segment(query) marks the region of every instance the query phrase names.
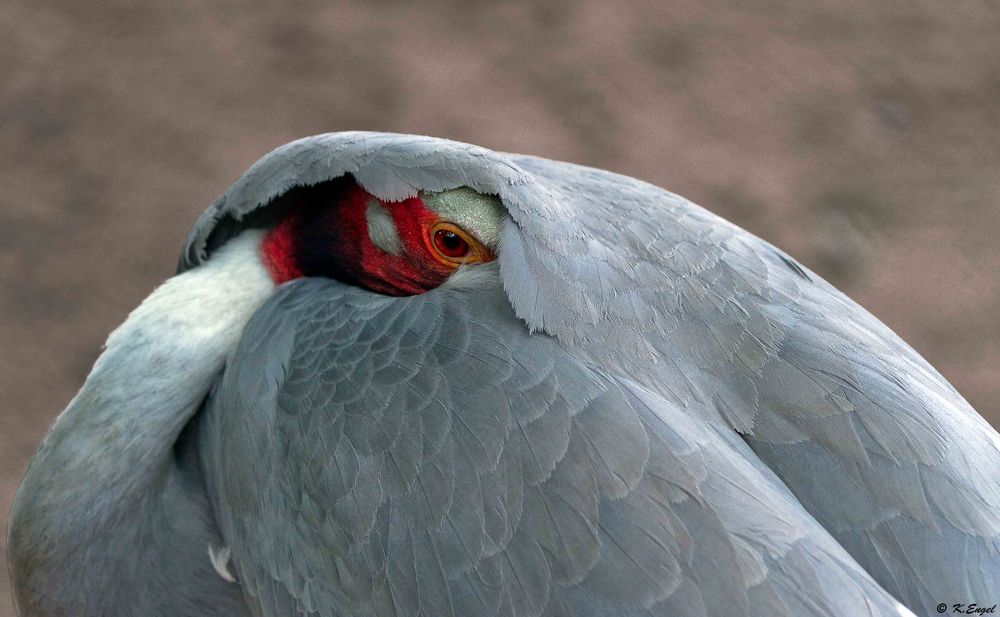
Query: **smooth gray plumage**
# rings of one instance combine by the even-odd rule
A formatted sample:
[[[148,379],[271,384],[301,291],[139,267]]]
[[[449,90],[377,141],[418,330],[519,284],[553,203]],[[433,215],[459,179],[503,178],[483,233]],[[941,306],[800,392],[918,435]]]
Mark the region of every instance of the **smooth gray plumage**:
[[[933,614],[938,602],[995,603],[1000,595],[1000,437],[938,373],[878,320],[775,247],[662,189],[608,172],[424,137],[338,132],[285,145],[255,164],[197,223],[181,261],[181,271],[199,272],[246,230],[273,222],[267,206],[286,191],[351,174],[369,192],[389,201],[463,186],[499,197],[509,214],[497,253],[497,265],[475,266],[480,275],[409,298],[386,297],[327,279],[303,279],[277,288],[253,314],[201,414],[189,404],[180,452],[197,451],[198,466],[172,460],[157,477],[174,478],[190,467],[195,497],[159,499],[167,515],[195,505],[207,520],[198,536],[157,528],[156,541],[187,549],[184,558],[159,553],[176,570],[206,541],[231,550],[231,567],[250,614],[271,617],[303,613],[329,616],[450,615],[903,615],[897,599],[919,615]],[[45,523],[26,523],[32,503],[61,501],[35,486],[57,475],[39,454],[18,497],[10,545],[21,606],[43,606],[29,553],[46,526],[68,527],[72,516]],[[211,603],[210,584],[193,573],[178,578],[178,591]]]

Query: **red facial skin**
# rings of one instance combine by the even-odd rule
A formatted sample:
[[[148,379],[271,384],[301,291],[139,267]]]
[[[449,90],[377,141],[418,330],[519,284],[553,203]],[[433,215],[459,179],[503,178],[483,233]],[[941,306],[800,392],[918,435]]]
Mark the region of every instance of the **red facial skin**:
[[[456,266],[443,263],[438,259],[431,245],[431,227],[441,219],[417,197],[398,202],[379,201],[351,180],[348,184],[341,181],[335,188],[300,189],[293,199],[287,217],[266,234],[262,244],[264,261],[274,281],[279,284],[304,276],[324,276],[386,295],[401,296],[420,294],[438,287],[454,272]],[[370,239],[366,213],[369,203],[373,199],[378,201],[392,217],[403,247],[400,255],[393,255],[376,246]]]

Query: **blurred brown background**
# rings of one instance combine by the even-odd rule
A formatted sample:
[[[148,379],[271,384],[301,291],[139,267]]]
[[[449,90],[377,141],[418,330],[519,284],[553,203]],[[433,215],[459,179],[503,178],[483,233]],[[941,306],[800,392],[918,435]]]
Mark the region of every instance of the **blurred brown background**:
[[[47,427],[82,382],[108,332],[163,279],[171,275],[187,231],[199,213],[260,155],[292,138],[333,130],[370,129],[429,134],[608,168],[651,181],[691,198],[791,252],[860,301],[926,355],[989,420],[1000,422],[1000,10],[994,2],[733,0],[611,5],[597,0],[549,0],[535,4],[370,2],[362,5],[163,2],[6,0],[0,6],[0,401],[0,511],[4,522],[19,477]],[[12,616],[6,571],[0,572],[0,617]]]

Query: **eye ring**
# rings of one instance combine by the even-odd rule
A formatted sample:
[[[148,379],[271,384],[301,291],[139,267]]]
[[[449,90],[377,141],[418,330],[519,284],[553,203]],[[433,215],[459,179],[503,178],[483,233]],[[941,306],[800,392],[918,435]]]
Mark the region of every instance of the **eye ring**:
[[[463,264],[471,264],[487,262],[493,259],[492,253],[470,234],[456,224],[446,221],[440,221],[431,226],[426,239],[432,254],[439,263],[451,267],[457,267]]]

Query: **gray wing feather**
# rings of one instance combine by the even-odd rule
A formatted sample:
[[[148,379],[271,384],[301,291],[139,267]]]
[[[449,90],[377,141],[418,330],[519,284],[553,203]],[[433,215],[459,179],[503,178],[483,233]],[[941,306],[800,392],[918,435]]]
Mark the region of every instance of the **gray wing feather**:
[[[543,241],[530,241],[527,234],[508,234],[515,254],[534,255],[504,277],[521,281],[512,294],[528,295],[534,280],[547,290],[535,312],[561,314],[578,320],[571,344],[605,368],[622,367],[638,381],[675,400],[691,413],[739,430],[762,459],[776,471],[806,507],[884,586],[916,610],[929,612],[945,597],[959,596],[988,605],[1000,586],[1000,437],[936,371],[883,324],[811,272],[770,245],[680,199],[653,188],[607,173],[570,169],[541,159],[516,159],[541,180],[553,176],[580,207],[573,221],[594,244],[612,248],[633,240],[630,258],[639,262],[624,269],[592,249],[582,260],[594,260],[600,284],[580,265],[564,269]],[[642,297],[643,313],[623,309],[616,297]],[[615,221],[627,215],[629,233],[623,238]],[[575,297],[587,289],[596,291],[584,305]],[[657,362],[635,357],[634,349],[648,351]],[[625,201],[606,208],[612,194]],[[595,303],[599,319],[590,320]],[[626,353],[607,352],[622,346]]]
[[[529,333],[498,288],[442,289],[412,298],[385,298],[330,281],[306,280],[283,287],[253,319],[201,421],[202,455],[217,513],[241,584],[260,615],[316,614],[349,616],[734,615],[897,615],[897,603],[814,521],[735,433],[705,424],[645,387],[578,361],[551,336]]]
[[[195,265],[252,218],[257,209],[290,188],[352,173],[370,191],[387,199],[461,186],[499,195],[510,213],[498,258],[504,288],[515,313],[531,329],[554,335],[573,356],[611,375],[626,376],[692,416],[738,431],[808,509],[888,590],[922,612],[945,598],[961,597],[987,605],[1000,587],[1000,437],[934,369],[879,321],[778,249],[671,193],[633,179],[603,171],[423,137],[368,133],[339,133],[314,137],[284,146],[254,165],[203,217],[190,238],[181,268]],[[548,444],[549,465],[562,442]],[[613,487],[614,479],[604,477],[602,488]],[[541,462],[536,473],[549,473]]]

